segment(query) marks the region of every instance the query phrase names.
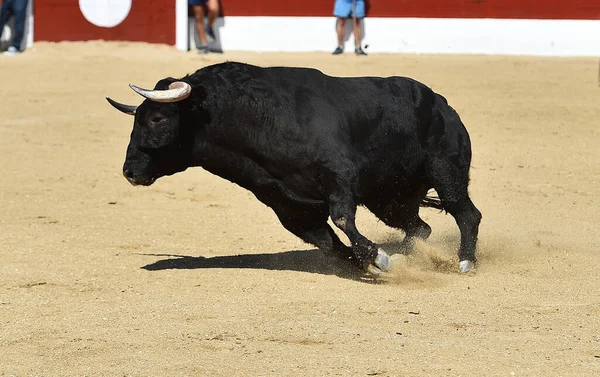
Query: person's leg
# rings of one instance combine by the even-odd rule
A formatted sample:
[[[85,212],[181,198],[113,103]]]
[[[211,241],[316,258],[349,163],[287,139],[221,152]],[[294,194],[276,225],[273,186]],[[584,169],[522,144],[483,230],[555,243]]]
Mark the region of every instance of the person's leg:
[[[28,0],[14,0],[13,9],[15,20],[15,35],[13,39],[12,44],[17,50],[21,51],[21,45],[24,35],[25,26],[27,9],[27,4]]]
[[[198,46],[199,52],[208,52],[207,43],[206,33],[204,25],[204,18],[205,14],[204,9],[202,5],[193,5],[192,7],[194,15],[196,28],[200,42],[200,46]]]
[[[344,44],[343,39],[344,35],[345,21],[347,19],[338,17],[336,21],[336,31],[338,43],[336,48],[333,52],[332,54],[335,55],[342,54],[344,50]]]
[[[219,12],[219,1],[217,0],[207,0],[206,4],[207,6],[207,12],[208,24],[206,30],[209,35],[212,39],[216,39],[214,34],[213,27],[215,21],[218,16]]]
[[[345,23],[346,19],[350,17],[352,13],[352,1],[346,0],[336,0],[334,4],[334,11],[333,13],[336,18],[337,47],[333,53],[335,55],[343,53],[344,45],[344,40]]]
[[[346,19],[344,18],[339,17],[338,16],[336,25],[337,37],[338,47],[341,47],[343,50],[344,40],[343,42],[345,27],[345,23]]]
[[[363,0],[355,0],[353,7],[353,31],[355,39],[355,53],[358,55],[367,55],[362,49],[361,44],[362,46],[361,22],[365,16],[365,4]]]

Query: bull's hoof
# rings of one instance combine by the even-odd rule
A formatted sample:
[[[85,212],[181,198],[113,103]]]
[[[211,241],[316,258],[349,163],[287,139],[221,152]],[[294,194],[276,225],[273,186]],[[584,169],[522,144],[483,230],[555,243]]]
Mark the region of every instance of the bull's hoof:
[[[368,265],[367,270],[369,273],[376,276],[381,274],[384,271],[390,271],[392,263],[391,259],[387,253],[380,248],[379,247],[377,255],[375,259],[372,264]]]
[[[475,263],[473,261],[469,260],[464,260],[459,262],[459,269],[460,273],[465,273],[473,271],[475,267]]]

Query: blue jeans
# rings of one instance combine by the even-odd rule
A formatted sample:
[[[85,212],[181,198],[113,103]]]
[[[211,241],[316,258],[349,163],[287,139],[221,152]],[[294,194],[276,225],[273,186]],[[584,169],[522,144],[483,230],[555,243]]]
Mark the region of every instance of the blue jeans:
[[[11,17],[15,17],[15,34],[11,45],[20,50],[21,48],[21,42],[24,36],[27,6],[28,0],[4,0],[0,12],[0,34]]]

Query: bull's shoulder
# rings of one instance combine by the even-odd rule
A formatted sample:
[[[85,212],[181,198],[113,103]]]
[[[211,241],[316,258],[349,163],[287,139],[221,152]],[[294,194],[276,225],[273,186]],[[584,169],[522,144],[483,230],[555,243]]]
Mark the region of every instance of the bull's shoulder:
[[[226,62],[210,65],[197,70],[193,74],[186,76],[189,82],[194,86],[199,86],[208,87],[215,86],[222,87],[230,84],[237,85],[241,88],[240,83],[244,84],[252,80],[260,80],[264,73],[264,68],[244,63],[227,61]]]

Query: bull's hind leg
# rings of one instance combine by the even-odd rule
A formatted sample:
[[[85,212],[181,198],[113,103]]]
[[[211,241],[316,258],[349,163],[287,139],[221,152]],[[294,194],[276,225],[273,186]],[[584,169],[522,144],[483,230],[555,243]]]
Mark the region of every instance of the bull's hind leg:
[[[430,226],[420,218],[419,213],[420,204],[427,193],[423,189],[423,193],[415,194],[406,194],[401,196],[382,206],[377,203],[368,207],[374,214],[388,226],[404,231],[405,238],[401,246],[401,253],[408,253],[414,249],[416,238],[424,240],[428,238],[432,231]]]
[[[460,248],[458,253],[460,270],[462,272],[467,272],[473,269],[476,261],[476,247],[479,225],[482,217],[480,211],[475,207],[468,194],[468,186],[469,180],[468,167],[462,168],[453,164],[447,160],[439,158],[434,158],[431,164],[431,176],[433,185],[439,196],[442,203],[443,208],[454,217],[461,234],[461,241]]]

